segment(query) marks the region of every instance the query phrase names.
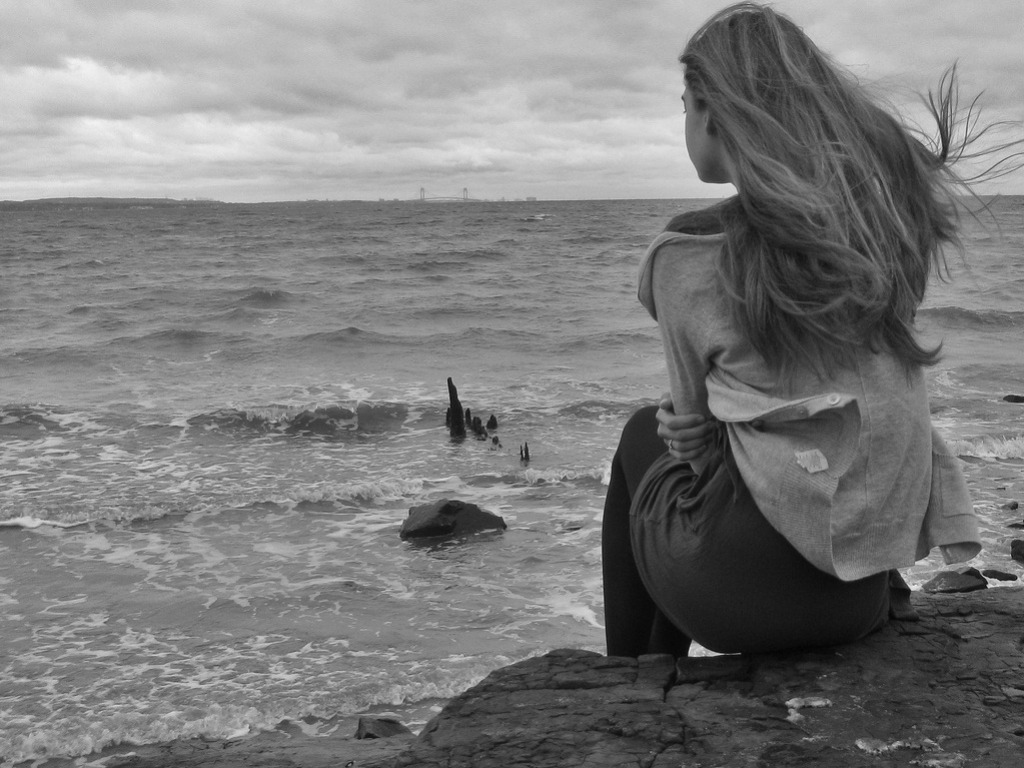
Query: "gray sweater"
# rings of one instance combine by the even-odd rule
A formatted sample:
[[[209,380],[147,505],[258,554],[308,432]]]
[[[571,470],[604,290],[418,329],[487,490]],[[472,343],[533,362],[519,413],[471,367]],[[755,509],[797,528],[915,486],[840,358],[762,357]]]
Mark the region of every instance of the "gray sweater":
[[[782,384],[732,322],[715,265],[723,236],[664,233],[651,244],[640,267],[639,299],[660,325],[668,365],[669,385],[676,413],[699,413],[725,423],[738,468],[763,516],[813,565],[842,579],[853,580],[889,569],[909,566],[939,546],[947,564],[971,559],[981,550],[976,517],[958,462],[932,427],[924,378],[919,370],[908,377],[893,355],[860,351],[856,363],[825,382],[809,371],[796,373],[791,382]]]

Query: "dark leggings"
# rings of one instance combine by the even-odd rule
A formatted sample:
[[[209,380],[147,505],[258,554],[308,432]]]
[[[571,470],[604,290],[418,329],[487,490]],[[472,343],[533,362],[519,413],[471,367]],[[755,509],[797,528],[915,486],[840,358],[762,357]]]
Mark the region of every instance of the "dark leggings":
[[[640,409],[626,425],[613,462],[604,512],[602,546],[607,654],[632,657],[647,653],[687,654],[691,638],[718,652],[762,652],[817,645],[833,645],[858,639],[884,624],[888,613],[888,574],[884,572],[852,583],[842,581],[813,567],[760,515],[735,467],[724,436],[719,442],[719,454],[699,477],[687,465],[671,458],[657,433],[656,407]]]

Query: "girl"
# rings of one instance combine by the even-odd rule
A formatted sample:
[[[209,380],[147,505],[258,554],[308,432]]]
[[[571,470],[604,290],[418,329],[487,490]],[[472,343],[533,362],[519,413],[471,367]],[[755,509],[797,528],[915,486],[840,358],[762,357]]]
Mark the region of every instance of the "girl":
[[[937,362],[939,350],[920,345],[913,322],[932,267],[943,267],[942,246],[958,246],[954,178],[947,166],[970,142],[951,150],[956,127],[955,72],[944,79],[931,107],[939,128],[939,145],[933,154],[831,62],[792,21],[766,7],[744,2],[717,13],[690,40],[683,54],[686,145],[691,160],[702,181],[734,184],[738,195],[706,211],[678,216],[649,248],[640,271],[639,298],[662,329],[671,389],[659,406],[640,410],[626,425],[613,464],[602,532],[608,655],[686,654],[691,638],[715,652],[759,652],[853,641],[884,625],[890,612],[890,586],[906,589],[895,569],[911,565],[937,545],[949,563],[968,560],[980,551],[976,519],[959,465],[932,428],[922,368]]]

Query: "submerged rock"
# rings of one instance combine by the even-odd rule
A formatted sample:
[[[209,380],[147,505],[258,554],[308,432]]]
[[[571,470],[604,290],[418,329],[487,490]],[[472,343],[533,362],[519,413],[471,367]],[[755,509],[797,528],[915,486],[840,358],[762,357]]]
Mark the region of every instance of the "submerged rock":
[[[507,526],[502,518],[473,504],[457,500],[443,499],[435,503],[413,507],[403,524],[400,533],[401,539],[442,537],[449,536],[461,536],[488,530],[505,530]]]

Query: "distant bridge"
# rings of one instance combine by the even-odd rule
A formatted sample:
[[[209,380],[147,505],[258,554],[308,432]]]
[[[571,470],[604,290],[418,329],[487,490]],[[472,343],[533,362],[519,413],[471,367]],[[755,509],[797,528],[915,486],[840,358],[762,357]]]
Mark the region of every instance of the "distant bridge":
[[[461,197],[428,197],[425,188],[421,187],[419,191],[419,196],[418,201],[423,202],[480,202],[469,197],[468,188],[463,188]]]

